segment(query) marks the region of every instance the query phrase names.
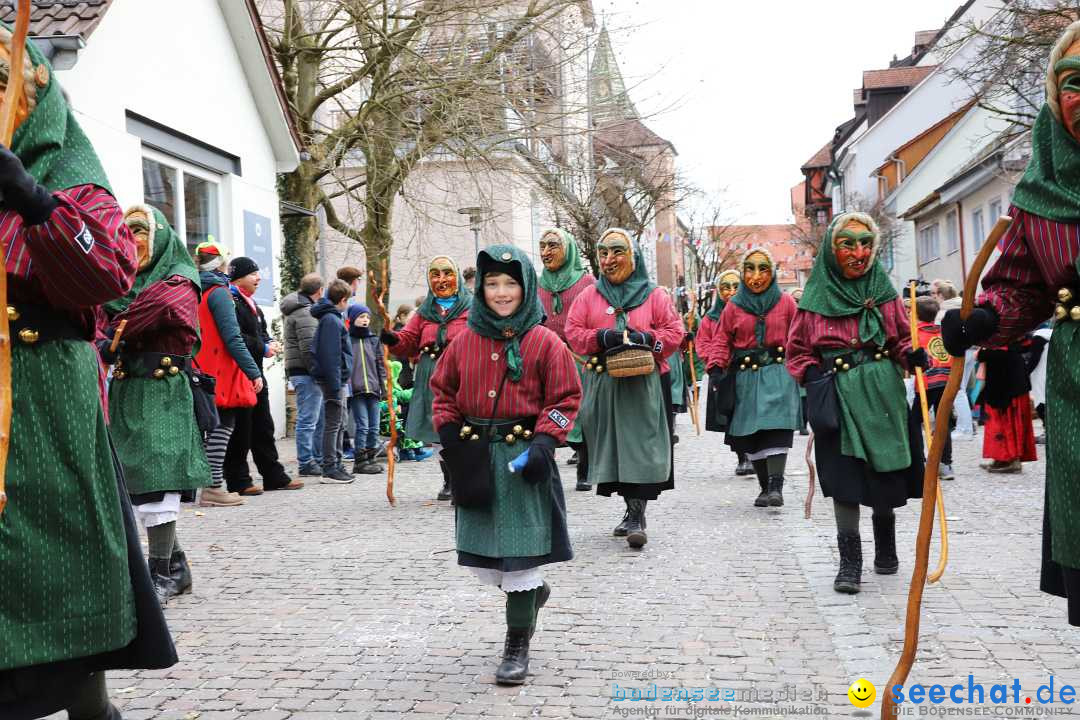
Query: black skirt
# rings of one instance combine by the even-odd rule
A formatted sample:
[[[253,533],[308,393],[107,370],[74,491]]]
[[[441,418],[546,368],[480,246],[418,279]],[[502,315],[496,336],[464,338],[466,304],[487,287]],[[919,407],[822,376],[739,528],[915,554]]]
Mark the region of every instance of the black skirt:
[[[821,488],[824,495],[844,503],[861,505],[874,508],[894,508],[906,505],[907,499],[922,498],[924,468],[921,420],[916,414],[908,413],[908,432],[912,463],[906,469],[885,473],[875,472],[865,461],[841,454],[841,434],[839,430],[824,432],[815,429],[814,438],[815,460]]]
[[[736,452],[748,455],[772,448],[792,448],[793,442],[794,430],[772,429],[770,430],[762,430],[751,435],[734,437],[728,435],[725,439],[727,444]]]
[[[548,564],[569,561],[573,556],[568,530],[565,499],[561,480],[556,469],[551,481],[552,503],[552,544],[549,553],[539,556],[494,558],[461,551],[457,551],[458,564],[463,566],[498,570],[504,572],[511,572],[525,570]]]
[[[7,720],[28,720],[45,716],[67,708],[73,700],[72,694],[78,691],[91,673],[116,669],[166,669],[178,663],[177,653],[150,578],[147,562],[143,556],[139,538],[139,531],[131,506],[121,466],[114,451],[113,460],[116,474],[127,549],[129,574],[133,591],[137,625],[136,636],[126,647],[92,656],[0,672],[0,718]]]
[[[674,415],[672,408],[670,393],[661,393],[664,400],[666,417],[669,429],[669,441],[671,445],[669,476],[667,481],[663,483],[644,484],[622,483],[601,483],[597,485],[597,494],[606,497],[616,493],[628,499],[656,500],[663,491],[674,489]],[[664,387],[668,387],[670,383],[669,373],[665,373],[660,376],[660,380]]]

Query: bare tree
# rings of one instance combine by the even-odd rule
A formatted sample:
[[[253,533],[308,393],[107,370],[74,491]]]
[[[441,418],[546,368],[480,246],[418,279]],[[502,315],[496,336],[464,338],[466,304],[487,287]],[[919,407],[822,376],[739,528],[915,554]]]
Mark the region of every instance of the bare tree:
[[[737,225],[730,216],[730,209],[723,201],[723,192],[710,197],[708,203],[689,212],[687,220],[689,230],[685,245],[688,257],[685,289],[680,298],[694,298],[697,317],[709,310],[714,302],[720,275],[727,270],[736,269],[739,253],[735,248],[738,241],[744,239],[747,234],[736,231]],[[689,308],[680,306],[684,312]]]
[[[275,57],[282,68],[287,95],[306,146],[299,169],[279,179],[281,199],[309,208],[322,208],[328,224],[342,235],[363,245],[368,270],[378,274],[393,245],[391,226],[395,203],[411,172],[424,160],[437,153],[477,158],[522,133],[531,112],[548,100],[553,67],[533,39],[557,25],[560,14],[578,2],[574,0],[260,0]],[[311,218],[297,218],[286,222],[282,272],[284,288],[294,288],[302,274],[314,269],[318,227]],[[341,217],[334,201],[343,196],[358,204],[363,212]]]
[[[976,54],[970,63],[950,71],[954,80],[967,84],[981,107],[1022,127],[1031,127],[1044,101],[1044,83],[1046,67],[1051,49],[1065,27],[1080,17],[1080,2],[1073,0],[1004,0],[996,15],[980,26],[971,21],[958,27],[939,50],[948,53],[977,38]]]

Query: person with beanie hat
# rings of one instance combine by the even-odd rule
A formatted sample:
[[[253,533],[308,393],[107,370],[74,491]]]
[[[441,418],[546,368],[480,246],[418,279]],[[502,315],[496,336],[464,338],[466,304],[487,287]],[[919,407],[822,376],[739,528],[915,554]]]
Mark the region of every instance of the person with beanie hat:
[[[387,379],[379,337],[370,329],[371,313],[367,306],[357,303],[349,306],[347,310],[350,337],[353,353],[353,366],[350,381],[352,392],[350,405],[356,427],[355,450],[353,474],[381,474],[385,469],[374,460],[378,449],[378,435],[380,419],[380,400],[385,391]]]

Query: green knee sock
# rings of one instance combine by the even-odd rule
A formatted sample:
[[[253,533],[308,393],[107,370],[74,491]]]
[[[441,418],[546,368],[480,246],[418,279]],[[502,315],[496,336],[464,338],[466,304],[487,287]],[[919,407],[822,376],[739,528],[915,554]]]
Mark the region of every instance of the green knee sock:
[[[149,557],[158,559],[167,559],[171,557],[176,540],[175,535],[176,526],[175,521],[147,528],[148,541],[149,547]]]
[[[786,454],[777,454],[766,457],[766,461],[768,476],[771,477],[783,476],[785,471],[787,456]]]
[[[752,460],[752,465],[755,471],[757,477],[762,487],[767,487],[769,474],[767,459]]]
[[[539,589],[532,589],[527,591],[507,592],[506,619],[508,628],[515,629],[531,629],[535,623],[536,613],[536,600]]]

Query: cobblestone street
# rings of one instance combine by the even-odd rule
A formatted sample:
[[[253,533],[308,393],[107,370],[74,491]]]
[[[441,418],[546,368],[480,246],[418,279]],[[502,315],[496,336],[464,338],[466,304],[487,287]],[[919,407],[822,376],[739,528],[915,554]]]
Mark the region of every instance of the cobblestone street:
[[[617,703],[612,689],[657,687],[756,689],[756,699],[698,704],[697,711],[753,710],[757,717],[784,717],[793,704],[809,715],[851,716],[847,687],[861,676],[876,684],[878,701],[862,715],[876,717],[886,681],[898,657],[913,554],[918,505],[897,511],[900,575],[875,576],[869,512],[861,518],[866,564],[861,595],[845,597],[832,591],[837,559],[831,502],[816,494],[812,520],[804,520],[806,438],[796,437],[783,509],[754,509],[755,480],[733,476],[734,459],[714,433],[696,438],[685,416],[679,416],[676,489],[648,507],[649,544],[639,553],[609,534],[622,515],[622,502],[575,491],[566,451],[559,451],[576,559],[547,573],[554,590],[533,640],[530,680],[520,688],[501,688],[492,683],[504,634],[503,595],[479,584],[454,562],[452,508],[432,500],[438,487],[436,459],[399,466],[395,509],[385,502],[383,478],[360,477],[350,487],[310,484],[302,491],[268,493],[237,509],[185,507],[178,531],[194,567],[195,593],[170,603],[167,612],[182,662],[166,671],[110,674],[110,685],[125,718],[296,720],[430,716],[622,717],[649,707],[667,717],[693,717],[688,702]],[[945,484],[952,561],[942,583],[926,589],[921,647],[909,683],[996,683],[1019,678],[1028,696],[1055,674],[1058,685],[1080,681],[1080,636],[1066,625],[1064,602],[1037,591],[1044,465],[1029,464],[1022,475],[992,476],[978,469],[982,438],[955,443],[957,480]],[[769,702],[791,686],[810,701]]]

